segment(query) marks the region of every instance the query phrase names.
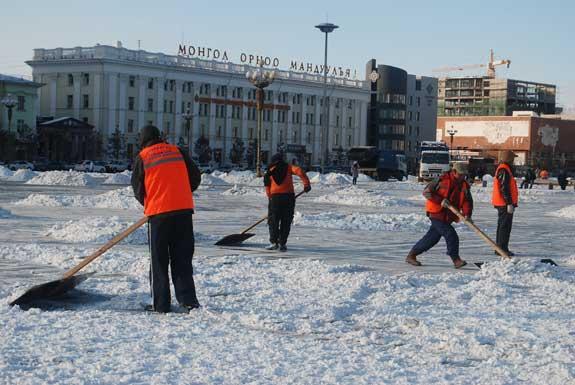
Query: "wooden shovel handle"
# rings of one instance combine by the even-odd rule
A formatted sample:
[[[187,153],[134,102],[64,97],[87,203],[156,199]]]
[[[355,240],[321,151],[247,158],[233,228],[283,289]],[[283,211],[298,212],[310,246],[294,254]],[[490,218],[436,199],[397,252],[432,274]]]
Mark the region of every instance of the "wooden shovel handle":
[[[257,221],[257,222],[244,230],[239,234],[244,234],[246,233],[267,219],[269,219],[268,218],[267,214],[266,216]],[[295,198],[296,199],[304,193],[306,191],[302,191],[296,195]]]
[[[462,213],[450,204],[446,207],[452,212],[462,221],[469,227],[473,230],[491,246],[499,255],[505,259],[511,259],[511,257],[502,249],[488,236],[480,229],[473,223],[468,220]]]
[[[68,278],[72,276],[78,272],[87,265],[128,236],[148,221],[148,217],[143,217],[135,223],[121,233],[117,235],[112,239],[92,254],[84,259],[83,261],[74,267],[69,270],[64,274],[63,278]]]

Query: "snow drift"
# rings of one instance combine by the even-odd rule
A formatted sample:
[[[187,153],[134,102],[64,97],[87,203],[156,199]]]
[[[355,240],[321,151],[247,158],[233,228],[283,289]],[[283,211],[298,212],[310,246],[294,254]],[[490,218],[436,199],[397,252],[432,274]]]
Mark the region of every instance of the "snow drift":
[[[429,225],[429,220],[425,215],[419,214],[369,214],[353,213],[349,214],[334,212],[328,212],[317,214],[303,214],[300,212],[296,212],[293,221],[294,225],[346,230],[385,231],[423,231],[427,229]]]

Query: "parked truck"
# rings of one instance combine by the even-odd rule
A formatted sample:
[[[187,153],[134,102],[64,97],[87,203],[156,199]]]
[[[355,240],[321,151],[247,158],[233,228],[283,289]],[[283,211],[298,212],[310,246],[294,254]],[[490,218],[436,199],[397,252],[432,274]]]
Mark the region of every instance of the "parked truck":
[[[350,162],[357,161],[359,164],[361,172],[375,179],[387,181],[390,178],[401,180],[407,175],[407,167],[405,155],[401,152],[389,150],[379,150],[374,146],[360,146],[351,148],[348,152],[348,158]]]
[[[420,159],[418,180],[423,181],[431,180],[450,170],[450,156],[449,149],[444,142],[428,141],[423,141],[420,145]]]

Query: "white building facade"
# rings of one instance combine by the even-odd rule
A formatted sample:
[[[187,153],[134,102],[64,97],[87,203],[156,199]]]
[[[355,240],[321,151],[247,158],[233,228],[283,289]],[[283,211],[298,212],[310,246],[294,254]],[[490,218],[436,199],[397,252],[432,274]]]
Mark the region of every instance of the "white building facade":
[[[230,164],[233,144],[240,140],[246,145],[257,138],[257,117],[254,88],[244,75],[253,67],[225,62],[210,61],[102,45],[91,47],[35,49],[33,59],[27,62],[32,67],[34,80],[46,85],[39,90],[40,116],[60,117],[69,116],[91,123],[100,134],[104,145],[115,132],[122,135],[126,148],[126,156],[131,159],[136,154],[139,129],[148,124],[156,125],[171,143],[185,145],[190,141],[192,152],[195,144],[201,137],[208,139],[215,163]],[[280,148],[298,154],[299,160],[309,165],[319,163],[321,156],[322,131],[323,119],[322,114],[323,76],[280,70],[276,70],[275,80],[265,91],[262,133],[262,158],[264,163]],[[367,109],[370,97],[363,81],[328,77],[328,140],[330,152],[367,144]]]

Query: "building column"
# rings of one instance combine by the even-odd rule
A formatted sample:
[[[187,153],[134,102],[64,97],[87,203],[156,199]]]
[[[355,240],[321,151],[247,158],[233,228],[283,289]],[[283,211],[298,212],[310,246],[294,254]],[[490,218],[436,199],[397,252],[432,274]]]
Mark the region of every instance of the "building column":
[[[277,151],[278,146],[283,140],[283,138],[279,136],[279,132],[277,126],[278,126],[277,121],[277,110],[273,109],[270,111],[271,117],[271,124],[267,123],[271,126],[271,139],[269,141],[269,151],[270,157],[274,155]],[[273,98],[271,103],[273,106]],[[264,110],[264,114],[265,112],[267,110]]]
[[[248,108],[249,108],[246,104],[248,100],[247,99],[248,89],[242,87],[242,96],[241,119],[241,137],[244,142],[244,146],[247,148],[249,138],[248,137]]]
[[[347,149],[348,147],[348,143],[347,139],[348,135],[348,130],[349,128],[347,124],[348,112],[348,104],[349,100],[343,99],[342,104],[341,125],[340,135],[341,137],[341,144],[343,149]]]
[[[180,136],[184,139],[184,142],[188,139],[183,137],[185,132],[182,126],[183,122],[185,123],[182,118],[182,113],[185,112],[181,110],[182,100],[182,88],[183,82],[178,79],[175,83],[176,90],[175,95],[175,111],[174,128],[176,145],[179,141]]]
[[[226,104],[225,107],[226,116],[225,119],[224,131],[223,135],[224,135],[223,141],[222,158],[224,165],[229,159],[229,153],[232,147],[232,137],[234,131],[232,125],[232,104]],[[225,100],[228,101],[227,96],[226,96]],[[232,90],[228,90],[229,93]]]
[[[118,122],[119,130],[122,134],[126,134],[126,121],[127,99],[127,82],[125,77],[120,76],[119,99],[119,108],[118,117],[119,115]]]
[[[302,140],[306,131],[310,125],[307,123],[306,116],[310,111],[312,109],[308,105],[308,98],[313,97],[310,95],[306,95],[302,100],[301,123],[296,129],[297,137],[295,141],[293,141],[293,135],[289,140],[295,144],[301,143],[303,144]],[[303,127],[307,127],[304,131]]]
[[[116,98],[117,92],[117,87],[118,73],[110,73],[108,76],[108,122],[106,130],[106,137],[107,137],[114,132],[116,124],[116,114],[117,102]]]
[[[73,74],[74,83],[73,90],[73,117],[76,119],[80,119],[80,114],[81,92],[81,79],[82,81],[80,74]]]
[[[57,96],[57,78],[54,78],[50,79],[50,108],[49,112],[51,117],[56,118]]]
[[[214,145],[216,141],[216,123],[215,121],[216,117],[215,112],[215,108],[216,104],[212,103],[211,100],[208,103],[208,108],[209,114],[208,119],[209,123],[208,132],[208,138],[210,142],[210,147],[214,148]],[[217,85],[211,83],[210,88],[210,99],[216,99],[216,93]]]
[[[293,95],[294,94],[288,93],[288,101],[289,109],[287,112],[287,122],[286,137],[288,142],[290,142],[291,138],[293,137],[294,123],[293,116],[292,116],[295,111],[294,112]]]
[[[164,102],[164,83],[166,79],[157,77],[159,78],[155,78],[157,92],[156,93],[157,102],[156,105],[156,125],[160,132],[164,131],[163,130]]]
[[[360,101],[359,123],[359,129],[358,127],[359,135],[359,140],[356,145],[361,146],[362,146],[366,145],[367,139],[367,102],[363,101],[361,103]]]
[[[98,73],[93,75],[94,88],[93,105],[93,122],[94,126],[97,131],[101,131],[102,127],[100,127],[101,115],[101,97],[103,77],[101,74]]]
[[[191,105],[191,112],[193,117],[191,129],[192,131],[191,138],[192,136],[192,142],[190,146],[193,149],[196,141],[200,138],[200,125],[199,108],[198,95],[199,94],[195,93]]]
[[[312,153],[312,163],[319,163],[321,156],[321,146],[323,134],[322,133],[322,124],[320,124],[320,120],[322,111],[323,110],[320,103],[322,95],[317,95],[316,98],[317,102],[315,108],[314,127],[312,135],[313,140],[310,149]]]
[[[328,123],[327,150],[328,154],[332,154],[332,149],[334,146],[334,140],[337,127],[335,127],[336,119],[336,112],[335,103],[337,98],[333,97],[329,97],[328,112]],[[330,162],[326,162],[326,166],[327,164]]]
[[[138,81],[138,106],[137,115],[138,113],[137,122],[138,126],[137,130],[138,132],[146,125],[145,116],[145,112],[147,108],[146,93],[147,82],[147,78],[143,76],[139,76]]]

